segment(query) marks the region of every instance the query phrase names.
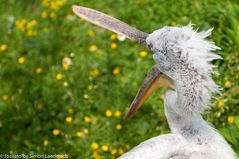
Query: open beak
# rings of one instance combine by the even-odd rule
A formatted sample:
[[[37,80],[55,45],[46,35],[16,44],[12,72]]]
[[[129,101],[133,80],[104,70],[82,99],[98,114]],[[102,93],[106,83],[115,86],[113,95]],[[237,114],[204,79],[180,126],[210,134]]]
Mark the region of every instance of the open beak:
[[[145,79],[142,85],[132,103],[126,115],[126,120],[135,112],[139,109],[150,96],[153,92],[161,87],[168,87],[171,89],[175,90],[175,87],[172,80],[167,76],[161,73],[156,67],[157,66],[153,66]]]
[[[143,32],[133,27],[132,27],[125,23],[117,19],[103,13],[96,10],[80,6],[73,5],[72,7],[72,11],[78,16],[85,20],[90,22],[94,24],[107,29],[116,33],[125,35],[128,38],[132,40],[136,41],[141,44],[150,49],[147,45],[146,42],[146,38],[148,37],[148,33]]]
[[[125,35],[128,38],[132,40],[136,41],[144,46],[149,49],[152,49],[151,46],[147,45],[146,40],[147,36],[148,38],[148,33],[143,32],[117,19],[96,10],[84,7],[74,5],[73,4],[72,9],[75,14],[83,19],[101,27],[105,28],[116,33]],[[165,75],[159,72],[155,65],[153,66],[143,83],[130,107],[128,112],[126,116],[126,120],[127,119],[135,112],[140,108],[153,92],[157,89],[164,86],[174,89],[174,87],[173,83],[171,79]]]

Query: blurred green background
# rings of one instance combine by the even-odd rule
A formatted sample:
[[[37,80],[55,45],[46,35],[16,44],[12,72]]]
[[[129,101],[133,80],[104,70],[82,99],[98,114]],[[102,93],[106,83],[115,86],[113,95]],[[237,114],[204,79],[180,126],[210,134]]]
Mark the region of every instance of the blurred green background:
[[[0,153],[27,154],[68,154],[70,158],[86,159],[103,159],[116,158],[134,146],[151,137],[170,132],[163,111],[163,96],[164,90],[160,90],[152,96],[142,109],[132,118],[126,122],[124,118],[125,113],[149,69],[153,64],[152,56],[146,49],[132,41],[120,37],[113,33],[84,21],[72,14],[71,6],[75,4],[97,9],[122,20],[146,32],[151,32],[164,26],[179,26],[186,25],[191,21],[199,31],[215,27],[210,39],[215,41],[217,45],[222,48],[218,53],[224,58],[215,62],[221,75],[213,77],[222,88],[221,94],[216,95],[217,99],[212,100],[213,108],[205,112],[204,118],[213,124],[225,137],[237,153],[239,153],[239,41],[239,1],[193,0],[180,1],[176,0],[120,0],[116,1],[106,0],[16,0],[0,1],[0,126]]]

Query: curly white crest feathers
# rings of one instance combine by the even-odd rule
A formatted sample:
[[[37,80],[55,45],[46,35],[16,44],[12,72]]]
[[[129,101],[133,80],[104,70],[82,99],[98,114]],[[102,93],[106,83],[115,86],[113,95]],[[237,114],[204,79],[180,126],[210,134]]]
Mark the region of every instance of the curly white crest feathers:
[[[165,27],[161,29],[154,31],[146,40],[147,44],[152,46],[153,51],[155,52],[154,59],[157,65],[159,70],[169,76],[174,82],[177,88],[178,98],[180,98],[177,103],[178,107],[178,111],[182,111],[184,113],[193,114],[202,113],[210,105],[209,101],[213,92],[219,92],[219,88],[212,79],[211,75],[215,66],[211,62],[216,59],[221,59],[221,57],[213,52],[217,50],[221,49],[215,45],[214,42],[205,39],[212,33],[213,28],[206,31],[198,32],[193,29],[191,24],[188,25],[183,27]]]

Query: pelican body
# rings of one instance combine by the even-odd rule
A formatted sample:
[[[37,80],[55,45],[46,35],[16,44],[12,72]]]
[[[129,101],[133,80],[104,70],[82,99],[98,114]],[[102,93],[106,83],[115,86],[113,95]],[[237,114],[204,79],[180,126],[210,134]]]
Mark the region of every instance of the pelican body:
[[[134,40],[143,45],[152,51],[155,64],[151,69],[148,74],[131,105],[125,119],[127,119],[139,109],[155,90],[164,87],[168,87],[164,100],[164,111],[172,133],[155,137],[143,142],[128,152],[122,155],[119,159],[236,159],[236,156],[230,146],[220,134],[202,118],[201,114],[210,106],[210,100],[213,93],[219,93],[219,88],[211,78],[214,66],[211,61],[222,58],[213,52],[219,48],[213,43],[205,39],[211,34],[212,28],[206,31],[200,32],[193,30],[192,25],[181,27],[165,27],[148,34],[138,30],[132,27],[127,24],[105,14],[92,9],[77,6],[73,6],[73,10],[78,16],[95,24],[108,29],[117,33],[123,34],[130,39]]]

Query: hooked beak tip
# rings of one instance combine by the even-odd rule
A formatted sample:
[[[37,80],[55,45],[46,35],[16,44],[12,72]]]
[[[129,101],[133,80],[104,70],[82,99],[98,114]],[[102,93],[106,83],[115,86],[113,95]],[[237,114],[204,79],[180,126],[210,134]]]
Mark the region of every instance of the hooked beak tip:
[[[127,122],[129,118],[130,117],[126,114],[124,118]]]
[[[72,10],[75,10],[77,7],[77,5],[72,5]]]
[[[133,114],[135,114],[133,113],[137,111],[134,109],[129,109],[129,110],[125,116],[125,120],[127,121],[132,115]]]

